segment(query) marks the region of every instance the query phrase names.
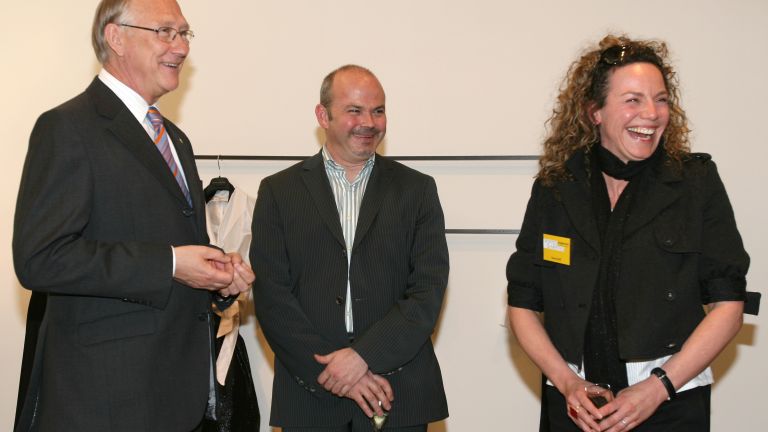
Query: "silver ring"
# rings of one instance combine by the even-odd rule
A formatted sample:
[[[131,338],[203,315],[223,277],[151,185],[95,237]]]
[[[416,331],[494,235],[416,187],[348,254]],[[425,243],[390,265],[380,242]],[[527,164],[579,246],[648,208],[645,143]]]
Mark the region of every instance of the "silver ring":
[[[625,428],[628,424],[628,422],[626,418],[622,418],[620,422]]]

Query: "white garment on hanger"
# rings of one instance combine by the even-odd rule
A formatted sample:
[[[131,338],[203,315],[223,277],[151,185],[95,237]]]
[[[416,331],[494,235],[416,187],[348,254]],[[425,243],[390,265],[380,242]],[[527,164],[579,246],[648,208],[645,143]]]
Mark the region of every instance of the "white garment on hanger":
[[[230,192],[226,190],[217,191],[206,205],[207,230],[211,244],[220,247],[226,252],[238,252],[246,263],[249,263],[249,249],[251,241],[251,223],[255,199],[235,188],[230,197]],[[214,309],[221,318],[217,337],[224,337],[216,362],[216,378],[221,385],[225,385],[226,376],[233,356],[239,332],[241,312],[247,309],[246,305],[252,296],[249,290],[247,295],[239,295],[236,301],[224,311]]]

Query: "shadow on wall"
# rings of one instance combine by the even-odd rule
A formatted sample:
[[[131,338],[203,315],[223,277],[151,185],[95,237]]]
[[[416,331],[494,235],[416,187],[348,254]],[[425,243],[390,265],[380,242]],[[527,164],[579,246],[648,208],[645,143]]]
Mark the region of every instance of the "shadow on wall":
[[[754,346],[755,342],[756,325],[752,324],[744,324],[740,330],[734,338],[719,355],[711,365],[713,372],[715,382],[713,386],[715,388],[722,379],[729,373],[738,356],[738,345]]]

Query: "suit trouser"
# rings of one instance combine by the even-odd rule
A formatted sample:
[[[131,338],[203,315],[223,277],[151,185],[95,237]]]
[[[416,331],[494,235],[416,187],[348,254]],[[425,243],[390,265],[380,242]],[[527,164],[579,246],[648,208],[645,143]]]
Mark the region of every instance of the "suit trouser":
[[[678,393],[676,398],[662,403],[653,415],[640,425],[633,429],[633,432],[706,432],[710,430],[710,410],[711,386],[706,385]],[[565,398],[554,386],[544,385],[545,396],[543,399],[546,406],[542,406],[549,421],[549,432],[576,432],[580,430],[572,420],[568,417]]]

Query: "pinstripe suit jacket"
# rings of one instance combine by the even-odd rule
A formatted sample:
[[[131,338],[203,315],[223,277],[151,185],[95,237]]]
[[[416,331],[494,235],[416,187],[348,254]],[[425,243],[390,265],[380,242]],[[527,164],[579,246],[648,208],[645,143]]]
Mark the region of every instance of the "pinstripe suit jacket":
[[[208,397],[211,343],[208,318],[211,298],[209,292],[189,288],[172,279],[172,245],[207,244],[203,193],[188,138],[168,120],[165,125],[175,145],[193,199],[191,209],[169,169],[149,137],[121,100],[97,78],[84,93],[40,116],[32,132],[16,207],[13,247],[15,269],[21,283],[30,290],[48,295],[46,312],[40,328],[32,375],[18,430],[63,431],[189,431],[201,421]]]
[[[313,360],[313,354],[325,354],[350,346],[360,354],[374,373],[386,374],[396,396],[388,424],[393,427],[427,423],[447,417],[447,406],[439,367],[430,337],[437,321],[447,283],[449,266],[443,216],[434,179],[378,154],[361,206],[349,270],[353,302],[355,335],[351,344],[345,328],[344,314],[348,267],[345,244],[333,195],[325,172],[322,155],[318,154],[262,181],[254,213],[250,260],[255,271],[254,296],[257,316],[268,341],[276,355],[271,424],[284,427],[329,426],[347,423],[359,408],[352,400],[333,396],[316,383],[317,378],[324,367]]]

